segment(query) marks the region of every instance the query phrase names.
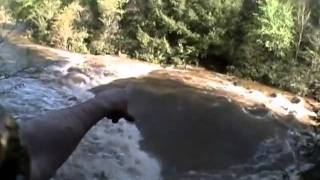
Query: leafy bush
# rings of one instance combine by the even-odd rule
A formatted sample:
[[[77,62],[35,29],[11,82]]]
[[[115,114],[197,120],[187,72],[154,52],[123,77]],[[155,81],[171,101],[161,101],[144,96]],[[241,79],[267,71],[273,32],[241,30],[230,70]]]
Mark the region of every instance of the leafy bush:
[[[119,30],[120,32],[119,26],[119,22],[123,13],[122,6],[128,1],[124,0],[97,0],[97,8],[90,8],[92,9],[96,9],[99,13],[91,13],[91,20],[98,19],[99,23],[94,23],[99,26],[98,28],[94,26],[91,29],[91,37],[89,41],[89,48],[91,53],[96,54],[114,54],[120,51],[119,46],[119,41],[120,37]],[[95,14],[99,14],[99,17],[94,17]]]
[[[124,3],[128,1],[124,0],[45,0],[14,0],[10,2],[11,11],[16,20],[27,22],[31,30],[32,37],[39,42],[51,45],[52,46],[78,52],[100,54],[115,53],[118,51],[119,32],[118,23],[122,13],[121,8]]]
[[[52,24],[50,28],[50,43],[55,47],[66,49],[77,52],[87,52],[86,44],[84,42],[85,38],[87,38],[88,34],[87,34],[85,29],[81,29],[76,27],[76,24],[79,23],[80,19],[80,14],[83,10],[82,5],[81,7],[79,3],[75,2],[74,2],[70,4],[59,10],[52,20]]]
[[[3,24],[11,21],[11,17],[10,16],[3,6],[0,5],[0,24],[2,25]]]
[[[319,94],[320,94],[319,90],[320,70],[320,27],[319,20],[320,10],[319,12],[320,5],[319,1],[301,1],[297,3],[296,10],[296,40],[296,57],[294,63],[290,64],[291,71],[291,87],[288,87],[290,91],[297,92],[302,95],[310,95],[311,97],[320,99]]]
[[[126,39],[124,47],[126,52],[131,55],[149,61],[155,61],[161,63],[188,63],[197,64],[200,59],[204,59],[211,56],[218,56],[222,54],[227,54],[232,43],[232,33],[236,23],[239,12],[243,1],[221,0],[197,0],[193,1],[179,0],[166,0],[162,1],[154,0],[137,0],[130,3],[131,7],[129,7],[122,20],[122,30]]]
[[[309,23],[309,27],[307,29],[307,34],[306,34],[303,42],[304,44],[303,48],[299,54],[299,63],[295,66],[299,67],[299,73],[301,76],[300,81],[295,81],[297,82],[301,82],[299,83],[304,84],[305,88],[304,91],[300,91],[303,95],[307,94],[314,98],[319,99],[320,101],[320,88],[319,84],[320,80],[320,29],[319,27],[315,27]]]
[[[243,26],[245,34],[243,38],[243,42],[239,47],[235,55],[234,66],[230,67],[230,69],[239,75],[270,84],[283,87],[287,86],[287,82],[282,78],[287,76],[288,71],[291,68],[287,66],[292,63],[292,58],[294,43],[294,28],[293,5],[288,2],[284,2],[277,0],[265,0],[261,1],[257,1],[255,6],[252,10],[250,18],[247,22],[247,24]]]
[[[10,34],[12,30],[13,29],[11,25],[12,25],[12,20],[10,16],[6,10],[5,9],[3,5],[2,7],[0,3],[0,43],[3,42],[4,38],[5,40],[7,36],[10,35]]]
[[[318,0],[310,0],[309,2],[309,6],[311,10],[312,14],[311,12],[311,23],[314,25],[319,26],[320,24],[320,1]]]
[[[49,42],[50,27],[50,23],[52,19],[59,10],[62,3],[58,0],[13,0],[10,2],[11,12],[14,18],[19,21],[23,21],[27,23],[29,26],[31,30],[31,35],[37,40],[44,43]]]

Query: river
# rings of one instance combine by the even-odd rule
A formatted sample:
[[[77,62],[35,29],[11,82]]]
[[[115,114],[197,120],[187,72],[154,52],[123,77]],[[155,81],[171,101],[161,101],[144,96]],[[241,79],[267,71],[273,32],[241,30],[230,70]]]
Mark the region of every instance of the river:
[[[298,179],[298,173],[311,166],[312,161],[304,156],[309,152],[305,145],[316,142],[317,135],[309,130],[305,131],[303,126],[294,126],[280,119],[269,110],[262,107],[247,107],[240,104],[227,97],[221,96],[213,91],[192,86],[157,72],[162,71],[160,67],[134,61],[122,61],[115,57],[110,56],[98,57],[75,54],[43,47],[32,48],[5,42],[1,44],[0,54],[1,58],[0,102],[20,121],[27,121],[38,115],[54,109],[59,109],[77,104],[110,87],[129,86],[129,111],[136,117],[137,121],[134,125],[121,121],[116,125],[104,120],[91,130],[81,143],[75,152],[57,173],[53,179],[60,180],[89,180],[93,179],[102,180],[158,180],[162,179],[175,180],[189,180],[268,179]],[[144,78],[135,78],[143,74]],[[104,65],[98,64],[104,61]]]

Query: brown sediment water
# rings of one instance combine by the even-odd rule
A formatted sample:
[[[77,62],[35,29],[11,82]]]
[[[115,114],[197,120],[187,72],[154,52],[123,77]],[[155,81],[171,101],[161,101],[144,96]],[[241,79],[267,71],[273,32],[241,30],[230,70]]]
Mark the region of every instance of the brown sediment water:
[[[186,85],[180,81],[152,76],[148,76],[143,78],[135,79],[118,80],[108,85],[94,88],[92,92],[97,93],[111,87],[128,87],[129,97],[129,111],[134,115],[137,120],[136,124],[141,132],[143,139],[141,143],[143,149],[154,157],[159,160],[162,168],[162,175],[167,178],[174,176],[194,171],[222,171],[238,165],[260,163],[256,158],[260,146],[265,142],[271,139],[276,139],[278,142],[278,149],[286,150],[286,140],[288,132],[288,127],[282,122],[278,120],[266,109],[260,108],[248,110],[237,103],[227,98],[215,95],[214,91],[205,90]],[[276,161],[270,164],[268,168],[284,169],[295,159],[288,153],[285,161]]]

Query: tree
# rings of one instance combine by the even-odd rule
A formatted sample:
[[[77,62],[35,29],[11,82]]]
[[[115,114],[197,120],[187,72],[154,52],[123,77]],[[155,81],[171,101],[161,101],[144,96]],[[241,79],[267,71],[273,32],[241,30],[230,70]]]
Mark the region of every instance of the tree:
[[[234,65],[229,69],[237,74],[242,76],[261,81],[265,83],[280,86],[286,86],[286,84],[282,84],[281,79],[286,76],[285,72],[288,72],[287,68],[287,64],[290,64],[292,60],[292,49],[294,42],[294,28],[293,5],[289,2],[278,0],[264,0],[253,2],[251,12],[245,14],[246,21],[243,21],[244,25],[243,26],[245,34],[243,40],[243,42],[239,47],[235,55]]]
[[[297,61],[300,51],[302,41],[305,34],[305,32],[307,24],[309,21],[311,13],[311,11],[309,7],[309,2],[302,0],[303,1],[298,1],[297,7],[296,18],[296,25],[297,41],[296,46],[295,59],[293,60]]]
[[[136,0],[132,3],[137,8],[126,12],[122,21],[122,28],[127,39],[125,43],[130,46],[124,50],[131,55],[150,61],[154,61],[162,63],[173,63],[177,64],[190,63],[197,64],[200,59],[205,59],[211,56],[218,56],[224,54],[228,54],[233,39],[231,34],[235,28],[236,21],[238,20],[238,14],[241,8],[242,1],[223,0],[153,0],[144,1],[140,0]]]

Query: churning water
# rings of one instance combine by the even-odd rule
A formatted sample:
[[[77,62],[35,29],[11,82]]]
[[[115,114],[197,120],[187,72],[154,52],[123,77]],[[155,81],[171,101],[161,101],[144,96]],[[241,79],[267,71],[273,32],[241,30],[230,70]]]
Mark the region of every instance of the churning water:
[[[162,179],[183,180],[218,180],[239,179],[243,180],[258,179],[298,179],[298,172],[310,166],[303,157],[306,153],[304,146],[312,141],[316,135],[314,134],[303,135],[280,122],[268,111],[257,111],[253,109],[240,107],[226,98],[218,97],[211,93],[199,91],[175,82],[144,78],[138,83],[133,83],[129,101],[129,110],[138,120],[137,125],[127,124],[124,120],[116,125],[104,120],[91,130],[75,152],[58,172],[54,179],[61,180],[95,180],[158,180]],[[93,96],[94,95],[85,90],[99,84],[98,78],[105,78],[112,74],[106,70],[97,68],[84,71],[74,66],[83,61],[81,54],[62,61],[45,63],[41,66],[31,66],[21,57],[13,62],[20,64],[6,66],[6,59],[2,58],[1,62],[6,69],[1,70],[11,71],[0,80],[0,103],[13,113],[20,121],[26,121],[37,115],[54,109],[58,109],[74,105]]]
[[[157,162],[140,149],[139,143],[141,136],[136,126],[122,121],[117,126],[106,121],[100,123],[97,127],[93,129],[83,141],[77,150],[73,155],[58,172],[54,179],[64,180],[83,179],[113,179],[117,180],[134,179],[138,180],[143,179],[150,180],[159,178],[160,174],[160,167]],[[76,56],[77,59],[69,59],[63,62],[51,63],[45,64],[41,67],[27,67],[23,55],[13,64],[2,59],[1,65],[6,68],[8,75],[0,80],[0,103],[10,111],[21,121],[29,120],[33,117],[54,109],[59,109],[70,106],[94,96],[85,90],[91,86],[83,83],[73,83],[74,77],[68,75],[67,69],[76,61],[77,62],[81,56]],[[96,75],[95,72],[90,75]]]

